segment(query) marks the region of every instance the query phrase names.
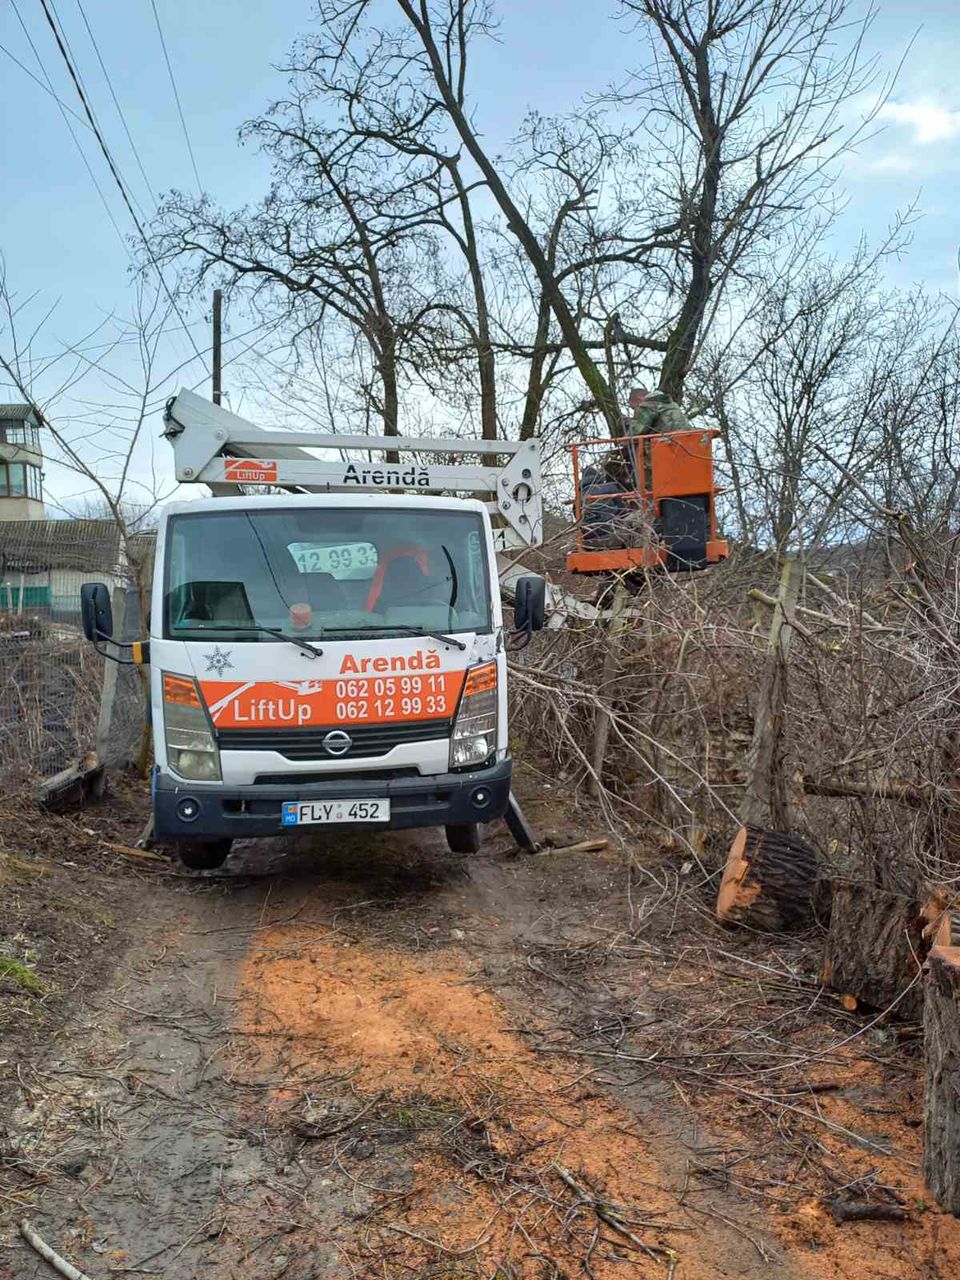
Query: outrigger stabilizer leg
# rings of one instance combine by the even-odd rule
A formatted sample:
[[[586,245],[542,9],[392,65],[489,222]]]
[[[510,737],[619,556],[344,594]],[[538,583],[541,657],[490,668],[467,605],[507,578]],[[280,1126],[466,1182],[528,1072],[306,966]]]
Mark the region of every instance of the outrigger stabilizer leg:
[[[508,806],[503,819],[521,851],[532,854],[538,852],[540,847],[535,839],[532,829],[529,825],[512,790],[509,796]]]

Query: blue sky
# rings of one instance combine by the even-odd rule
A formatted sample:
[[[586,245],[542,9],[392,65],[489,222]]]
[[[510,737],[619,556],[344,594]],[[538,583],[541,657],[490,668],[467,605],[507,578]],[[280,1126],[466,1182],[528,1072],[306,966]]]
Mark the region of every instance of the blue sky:
[[[847,160],[842,179],[849,201],[833,238],[840,253],[864,233],[877,239],[896,211],[918,197],[920,214],[909,253],[887,269],[897,284],[923,283],[957,297],[960,193],[960,18],[955,0],[919,0],[912,4],[881,2],[867,45],[891,71],[914,40],[882,122],[884,129]],[[4,175],[0,241],[10,285],[21,298],[38,292],[30,313],[57,305],[41,337],[47,349],[74,341],[102,316],[130,310],[129,254],[117,237],[55,101],[6,56],[0,52],[0,168]],[[281,90],[282,78],[275,70],[296,34],[310,24],[309,0],[156,0],[202,184],[222,205],[239,205],[262,194],[266,167],[253,151],[237,148],[236,128]],[[507,140],[527,108],[561,112],[620,75],[629,64],[632,41],[601,0],[513,0],[500,4],[501,42],[479,49],[471,74],[477,122],[494,148]],[[53,0],[56,11],[120,168],[147,212],[152,202],[123,132],[83,22],[86,14],[153,190],[197,187],[160,46],[151,0]],[[57,52],[39,0],[0,0],[0,43],[35,75],[44,78],[18,17],[19,11],[57,93],[76,112],[81,108]],[[87,128],[70,118],[114,217],[124,234],[133,228]],[[191,353],[183,333],[170,340],[170,363]],[[63,495],[71,485],[53,473],[49,482]],[[198,338],[207,331],[196,315]]]

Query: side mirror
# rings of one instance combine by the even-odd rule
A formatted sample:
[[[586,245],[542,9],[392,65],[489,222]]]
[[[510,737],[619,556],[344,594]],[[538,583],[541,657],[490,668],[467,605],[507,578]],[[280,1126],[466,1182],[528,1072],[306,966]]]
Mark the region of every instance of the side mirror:
[[[86,583],[81,586],[80,601],[81,621],[85,638],[89,641],[108,640],[113,638],[113,626],[111,596],[108,587],[102,583]]]
[[[515,591],[514,613],[516,630],[529,633],[543,628],[545,619],[546,593],[546,580],[538,575],[526,575],[517,580]]]

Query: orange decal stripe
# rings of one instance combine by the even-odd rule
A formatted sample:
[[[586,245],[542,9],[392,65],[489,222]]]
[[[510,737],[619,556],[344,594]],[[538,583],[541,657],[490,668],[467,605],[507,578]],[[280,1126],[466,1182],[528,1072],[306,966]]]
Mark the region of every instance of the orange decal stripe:
[[[453,718],[464,682],[465,672],[429,672],[376,676],[348,676],[320,681],[279,683],[201,680],[201,692],[217,728],[304,728],[447,719]]]
[[[232,482],[249,483],[276,483],[278,476],[278,463],[273,460],[243,459],[234,459],[226,458],[224,462],[224,479]]]

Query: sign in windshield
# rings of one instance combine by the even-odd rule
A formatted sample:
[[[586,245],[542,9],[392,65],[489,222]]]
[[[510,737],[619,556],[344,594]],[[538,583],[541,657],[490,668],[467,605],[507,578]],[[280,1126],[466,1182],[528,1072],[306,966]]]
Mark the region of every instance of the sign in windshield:
[[[365,577],[371,576],[378,563],[377,547],[372,542],[361,542],[334,544],[312,543],[292,543],[289,548],[300,573],[328,573],[336,578]]]
[[[401,634],[413,628],[448,633],[490,631],[491,623],[489,577],[481,517],[473,512],[406,510],[369,510],[320,507],[209,511],[172,516],[168,526],[164,573],[164,636],[179,639],[206,639],[212,635],[238,642],[277,642],[276,631],[306,639],[339,633],[348,636]]]

